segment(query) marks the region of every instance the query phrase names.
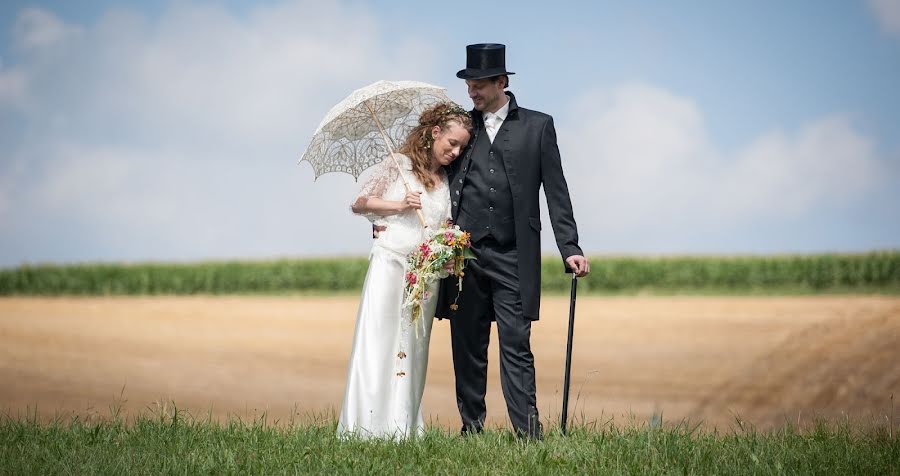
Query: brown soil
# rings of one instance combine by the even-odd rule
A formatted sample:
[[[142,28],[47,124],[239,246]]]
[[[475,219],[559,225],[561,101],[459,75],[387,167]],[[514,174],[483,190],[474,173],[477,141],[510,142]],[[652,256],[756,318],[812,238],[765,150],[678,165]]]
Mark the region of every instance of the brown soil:
[[[0,410],[19,418],[36,411],[44,420],[59,415],[105,416],[116,406],[129,415],[176,406],[198,416],[253,418],[263,414],[281,421],[339,411],[358,300],[344,297],[119,297],[115,298],[0,298]],[[734,426],[738,418],[766,429],[789,421],[803,425],[819,418],[856,420],[870,426],[886,425],[891,413],[891,394],[900,398],[900,298],[892,297],[615,297],[578,299],[569,421],[645,422],[659,414],[666,422],[686,420],[724,429]],[[532,341],[537,364],[539,407],[544,418],[557,421],[561,409],[568,303],[565,298],[544,298],[542,320],[534,325]],[[447,321],[435,322],[424,407],[432,422],[454,428],[458,425]],[[488,405],[491,423],[505,425],[505,408],[497,373],[496,334],[491,344]]]

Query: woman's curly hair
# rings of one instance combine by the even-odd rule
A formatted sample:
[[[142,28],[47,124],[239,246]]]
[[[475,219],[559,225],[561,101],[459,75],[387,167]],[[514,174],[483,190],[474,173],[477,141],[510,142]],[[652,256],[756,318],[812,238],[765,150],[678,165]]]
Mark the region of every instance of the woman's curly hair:
[[[435,184],[430,171],[432,158],[431,147],[433,143],[432,130],[434,126],[439,126],[441,131],[445,131],[450,123],[454,122],[470,131],[473,127],[472,117],[467,110],[452,102],[441,102],[424,111],[420,116],[419,123],[408,135],[399,152],[410,158],[413,172],[422,184],[428,189],[432,189]]]

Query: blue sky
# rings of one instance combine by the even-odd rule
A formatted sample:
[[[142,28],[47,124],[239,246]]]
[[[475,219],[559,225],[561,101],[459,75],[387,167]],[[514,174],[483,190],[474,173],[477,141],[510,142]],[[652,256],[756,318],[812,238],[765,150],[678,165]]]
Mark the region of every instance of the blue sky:
[[[466,43],[501,42],[508,45],[507,62],[520,105],[554,115],[583,247],[588,254],[781,253],[900,249],[900,63],[900,0],[715,2],[524,2],[484,5],[480,2],[180,1],[164,2],[3,2],[0,6],[0,266],[44,262],[182,260],[366,254],[369,246],[367,223],[347,210],[359,185],[349,176],[329,174],[314,182],[311,167],[295,163],[324,113],[352,90],[380,79],[414,79],[440,84],[461,104],[470,105],[456,71],[464,66]],[[549,225],[542,239],[548,255],[555,250]]]

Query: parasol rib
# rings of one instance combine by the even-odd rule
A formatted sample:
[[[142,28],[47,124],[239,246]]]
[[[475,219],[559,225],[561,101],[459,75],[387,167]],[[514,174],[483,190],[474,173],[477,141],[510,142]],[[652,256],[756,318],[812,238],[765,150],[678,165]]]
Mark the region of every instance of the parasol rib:
[[[363,102],[369,111],[375,121],[376,125],[385,141],[390,156],[398,170],[399,175],[403,183],[405,189],[408,194],[411,191],[408,182],[404,176],[403,171],[394,155],[394,149],[392,145],[392,142],[385,132],[377,116],[367,100]],[[416,213],[423,228],[426,227],[425,219],[421,209],[416,209]]]

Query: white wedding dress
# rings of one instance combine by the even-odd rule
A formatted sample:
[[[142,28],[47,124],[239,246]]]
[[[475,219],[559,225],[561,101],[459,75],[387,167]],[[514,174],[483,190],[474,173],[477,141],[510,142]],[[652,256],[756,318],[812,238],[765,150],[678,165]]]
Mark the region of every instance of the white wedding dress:
[[[362,292],[357,318],[344,398],[337,428],[338,436],[356,435],[362,438],[409,438],[425,431],[421,405],[427,368],[429,343],[436,302],[437,282],[431,285],[428,298],[423,304],[423,315],[414,325],[411,320],[411,308],[403,306],[407,255],[427,237],[414,210],[402,214],[389,216],[365,215],[375,224],[387,226],[373,242],[368,270]],[[430,229],[435,230],[450,217],[449,188],[445,177],[428,191],[412,173],[409,158],[401,154],[395,154],[412,191],[421,191],[422,212]],[[377,197],[389,200],[402,201],[406,193],[397,168],[389,157],[378,165],[357,199]]]

